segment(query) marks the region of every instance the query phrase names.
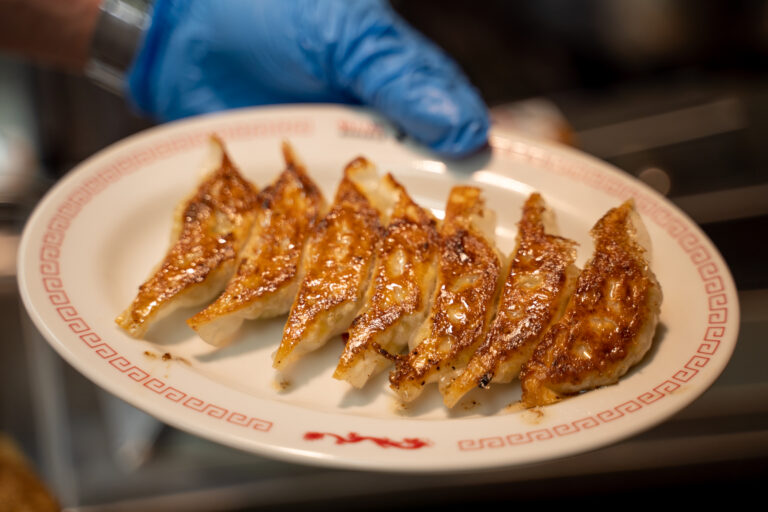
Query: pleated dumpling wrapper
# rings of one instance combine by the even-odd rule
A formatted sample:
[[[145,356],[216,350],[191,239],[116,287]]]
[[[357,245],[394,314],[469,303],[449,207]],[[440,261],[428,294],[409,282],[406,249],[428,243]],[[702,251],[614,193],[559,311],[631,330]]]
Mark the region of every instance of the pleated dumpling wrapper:
[[[495,214],[486,207],[480,189],[469,186],[453,187],[448,199],[445,216],[441,229],[441,238],[436,286],[429,315],[418,329],[411,352],[400,359],[390,377],[390,386],[404,402],[412,401],[420,395],[427,384],[437,381],[442,389],[465,365],[485,336],[493,314],[498,290],[501,285],[503,260],[495,245]]]
[[[171,247],[154,273],[140,287],[136,296],[128,308],[116,318],[116,323],[133,337],[141,338],[153,322],[181,307],[194,306],[208,302],[219,294],[232,274],[238,254],[250,233],[257,205],[257,189],[239,173],[226,153],[223,142],[213,135],[205,168],[208,172],[192,196],[179,204],[175,213]]]
[[[347,381],[359,389],[374,375],[391,365],[393,357],[407,347],[428,312],[435,282],[439,239],[436,220],[432,214],[414,202],[403,186],[388,174],[382,182],[382,189],[393,196],[394,207],[382,240],[378,247],[372,280],[363,308],[350,327],[344,351],[334,374],[335,378]]]
[[[516,243],[512,256],[496,314],[487,337],[470,360],[466,368],[445,390],[443,396],[445,404],[452,408],[463,395],[475,387],[487,388],[491,382],[506,383],[515,379],[548,328],[561,317],[567,302],[575,287],[578,269],[574,264],[576,256],[576,242],[551,234],[556,231],[553,212],[548,209],[541,195],[535,192],[525,202],[518,228]]]
[[[609,210],[596,224],[591,231],[595,246],[593,254],[578,277],[576,288],[561,319],[549,329],[520,373],[523,405],[530,407],[551,404],[568,395],[614,383],[643,358],[651,345],[658,321],[662,299],[661,288],[649,265],[650,239],[640,216],[635,212],[633,200],[629,200],[620,206]]]
[[[273,367],[279,370],[285,370],[303,355],[324,345],[328,339],[347,330],[362,304],[363,297],[369,282],[377,246],[381,236],[383,220],[391,206],[383,203],[386,199],[379,191],[380,179],[374,165],[360,156],[347,165],[330,210],[319,223],[308,244],[303,261],[304,274],[285,326],[280,346],[274,356]]]
[[[217,300],[186,321],[202,339],[213,345],[219,346],[227,344],[237,333],[245,319],[268,318],[287,313],[296,294],[301,277],[300,266],[305,243],[324,212],[325,204],[321,191],[312,180],[288,143],[284,142],[282,147],[286,168],[271,185],[262,190],[258,200],[259,206],[251,235],[238,259],[236,271]]]

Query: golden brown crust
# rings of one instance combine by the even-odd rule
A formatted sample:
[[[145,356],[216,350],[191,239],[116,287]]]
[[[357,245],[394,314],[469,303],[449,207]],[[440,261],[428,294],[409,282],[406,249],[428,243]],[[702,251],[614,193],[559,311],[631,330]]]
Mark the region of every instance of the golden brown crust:
[[[636,223],[640,222],[634,213],[633,202],[629,201],[611,210],[597,222],[591,233],[595,242],[595,252],[579,276],[576,290],[569,302],[564,317],[548,331],[520,375],[523,391],[523,404],[529,407],[551,403],[566,395],[616,382],[632,365],[638,362],[649,348],[658,317],[661,300],[661,289],[645,258],[644,250],[636,241]]]
[[[385,177],[398,196],[381,244],[379,244],[372,285],[364,309],[354,320],[348,332],[348,340],[334,375],[338,379],[346,379],[360,388],[371,374],[387,365],[389,353],[399,353],[407,344],[413,322],[419,323],[427,309],[434,282],[436,260],[439,244],[436,219],[428,211],[421,208],[410,198],[405,190],[390,174]]]
[[[304,352],[318,347],[337,331],[351,311],[351,316],[341,330],[346,329],[357,311],[358,304],[368,282],[376,244],[380,237],[381,225],[378,211],[371,203],[365,191],[360,188],[353,177],[357,173],[372,167],[371,163],[361,157],[348,164],[330,211],[319,223],[307,249],[304,263],[306,271],[293,304],[284,330],[281,344],[275,356],[273,367],[280,369],[284,368]],[[338,311],[340,318],[333,318]],[[302,349],[296,350],[302,344]]]
[[[202,181],[194,195],[187,201],[181,212],[181,226],[176,240],[167,253],[158,270],[140,287],[137,295],[128,308],[115,321],[132,336],[139,337],[143,335],[150,323],[160,311],[183,294],[188,294],[211,278],[214,273],[228,276],[233,270],[236,256],[249,234],[257,202],[257,191],[253,185],[241,176],[224,151],[220,139],[213,138],[213,143],[218,144],[222,154],[221,162],[217,169]]]
[[[445,219],[441,231],[442,238],[439,257],[437,283],[432,306],[429,316],[421,328],[416,347],[398,363],[396,368],[390,375],[390,385],[403,400],[410,401],[420,394],[424,385],[464,365],[486,332],[495,299],[501,266],[501,260],[492,241],[492,227],[484,230],[481,226],[488,221],[492,213],[485,210],[480,189],[465,186],[453,188],[448,200]]]
[[[290,148],[283,145],[288,165],[274,183],[260,192],[258,199],[260,207],[254,223],[253,233],[239,256],[236,271],[228,283],[224,293],[211,305],[186,321],[192,328],[197,328],[219,317],[245,309],[258,300],[265,300],[292,283],[298,278],[301,255],[307,237],[318,221],[324,207],[324,200],[321,192],[308,175],[302,165],[296,161]],[[271,313],[280,315],[284,310]],[[255,312],[251,317],[262,316]]]
[[[56,500],[36,473],[17,445],[11,438],[0,432],[0,511],[27,512],[56,512],[62,510]]]
[[[544,219],[546,206],[539,193],[534,193],[526,201],[518,228],[517,245],[502,292],[498,308],[487,337],[472,357],[463,373],[450,384],[443,395],[447,407],[453,407],[460,397],[474,387],[488,387],[490,382],[509,382],[517,376],[523,363],[528,360],[536,345],[548,327],[560,317],[568,298],[572,292],[577,270],[573,264],[576,256],[575,242],[546,233]]]

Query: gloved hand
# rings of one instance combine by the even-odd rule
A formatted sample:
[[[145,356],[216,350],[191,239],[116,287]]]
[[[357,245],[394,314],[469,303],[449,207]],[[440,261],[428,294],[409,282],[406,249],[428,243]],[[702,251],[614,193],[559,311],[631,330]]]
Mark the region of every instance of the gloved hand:
[[[303,102],[361,103],[374,107],[410,135],[445,156],[462,156],[485,145],[489,121],[485,105],[456,64],[439,49],[397,16],[384,0],[156,0],[150,27],[128,77],[129,97],[140,109],[162,120],[170,120],[201,113],[252,105]]]

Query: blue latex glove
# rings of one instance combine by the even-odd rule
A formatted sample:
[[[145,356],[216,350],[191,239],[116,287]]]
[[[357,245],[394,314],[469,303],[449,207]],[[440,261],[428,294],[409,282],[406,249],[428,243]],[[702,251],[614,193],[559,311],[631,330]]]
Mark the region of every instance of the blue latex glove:
[[[151,25],[128,78],[130,99],[143,111],[161,120],[170,120],[197,114],[252,105],[305,102],[361,103],[374,107],[410,135],[442,154],[455,157],[470,153],[486,143],[489,121],[485,105],[456,64],[439,49],[398,17],[386,2],[377,0],[158,0],[155,4]]]

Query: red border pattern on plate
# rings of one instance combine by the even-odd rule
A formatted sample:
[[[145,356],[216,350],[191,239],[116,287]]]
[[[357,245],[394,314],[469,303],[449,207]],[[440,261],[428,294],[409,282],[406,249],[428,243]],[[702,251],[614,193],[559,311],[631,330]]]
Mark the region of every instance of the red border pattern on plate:
[[[728,301],[720,269],[696,233],[689,231],[678,215],[651,196],[616,176],[601,172],[596,167],[557,155],[524,143],[515,143],[493,147],[499,156],[526,161],[545,171],[557,173],[623,200],[634,196],[639,211],[675,239],[697,268],[708,297],[708,320],[701,344],[686,364],[667,379],[633,399],[592,415],[549,428],[541,428],[499,436],[459,440],[457,444],[460,451],[491,449],[549,440],[594,428],[640,410],[674,392],[695,377],[717,351],[726,331],[725,325],[728,315]],[[169,400],[211,417],[256,430],[268,432],[274,423],[224,408],[188,394],[154,377],[122,356],[93,330],[71,304],[60,276],[61,247],[67,230],[84,206],[96,195],[108,186],[143,166],[202,144],[208,137],[209,131],[200,131],[171,137],[123,155],[86,179],[65,200],[50,219],[43,235],[40,253],[40,273],[43,285],[50,301],[64,323],[96,354],[127,377]],[[315,129],[312,120],[300,118],[280,121],[234,123],[215,130],[225,139],[246,139],[260,136],[311,135]],[[379,124],[340,119],[337,125],[341,135],[379,138],[382,134]],[[346,438],[333,433],[307,432],[303,439],[310,441],[330,436],[336,439],[335,444],[346,444],[369,440],[382,447],[391,446],[395,441],[352,433]],[[404,439],[425,444],[417,447],[430,446],[432,442],[415,439]]]
[[[503,437],[499,436],[476,439],[466,439],[458,441],[458,448],[463,451],[519,445],[569,435],[613,421],[635,412],[673,393],[696,376],[701,368],[705,367],[717,350],[726,330],[725,325],[728,315],[728,303],[721,271],[698,236],[687,228],[678,215],[654,198],[616,176],[600,172],[593,167],[522,143],[515,143],[511,145],[493,148],[502,156],[524,160],[542,169],[566,176],[622,200],[633,197],[640,212],[668,233],[690,257],[691,261],[696,267],[703,284],[703,289],[708,297],[708,322],[704,330],[702,342],[686,364],[667,379],[633,399],[597,413],[574,421],[546,428],[513,433]]]

